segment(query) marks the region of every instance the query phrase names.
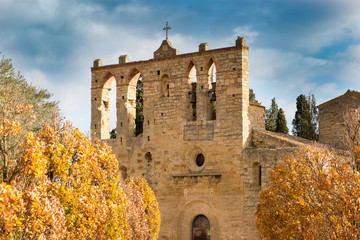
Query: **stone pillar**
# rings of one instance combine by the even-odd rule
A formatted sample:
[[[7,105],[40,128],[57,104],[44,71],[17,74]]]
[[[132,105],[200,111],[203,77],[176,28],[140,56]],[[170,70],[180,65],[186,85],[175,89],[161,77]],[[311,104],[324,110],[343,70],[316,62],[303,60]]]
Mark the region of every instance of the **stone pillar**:
[[[245,146],[250,142],[249,137],[251,129],[250,128],[250,123],[248,114],[249,112],[249,47],[246,46],[246,43],[245,38],[238,38],[237,42],[241,40],[241,63],[240,72],[241,94],[241,99],[242,119],[243,145]]]
[[[91,119],[90,134],[92,139],[97,139],[95,138],[101,139],[101,109],[100,111],[101,103],[101,82],[97,75],[96,71],[92,71],[91,78]],[[93,63],[93,68],[95,68],[103,66],[103,63],[101,59],[95,59]]]
[[[128,98],[127,94],[128,88],[128,84],[124,83],[121,83],[117,88],[117,101],[116,105],[117,111],[117,141],[121,143],[125,143],[128,136],[129,137],[133,137],[134,133],[129,128],[129,121],[127,113],[128,103]]]

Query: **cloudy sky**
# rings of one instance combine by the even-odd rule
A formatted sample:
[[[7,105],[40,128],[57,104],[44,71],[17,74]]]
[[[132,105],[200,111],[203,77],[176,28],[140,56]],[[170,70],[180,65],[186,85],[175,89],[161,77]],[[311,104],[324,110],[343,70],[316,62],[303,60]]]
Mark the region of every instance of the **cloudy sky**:
[[[131,61],[149,59],[165,37],[165,33],[162,29],[167,21],[172,28],[169,32],[169,41],[182,53],[197,51],[199,43],[208,42],[211,49],[233,46],[237,36],[245,36],[250,49],[250,87],[254,89],[257,98],[264,106],[269,107],[273,96],[285,111],[289,127],[294,116],[296,98],[300,93],[307,94],[314,93],[319,104],[344,93],[347,89],[360,90],[360,0],[208,0],[169,0],[135,0],[131,1],[115,0],[0,0],[0,51],[8,58],[12,58],[15,67],[34,85],[47,89],[54,94],[53,99],[59,101],[63,114],[86,134],[90,129],[90,68],[94,59],[101,58],[105,65],[117,63],[120,55],[128,54]]]

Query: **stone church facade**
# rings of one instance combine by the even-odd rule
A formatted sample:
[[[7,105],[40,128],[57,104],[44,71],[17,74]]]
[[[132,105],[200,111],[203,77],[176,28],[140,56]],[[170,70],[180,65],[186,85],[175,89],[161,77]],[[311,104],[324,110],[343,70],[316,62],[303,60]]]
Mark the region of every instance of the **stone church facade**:
[[[249,102],[249,49],[244,38],[238,38],[235,42],[235,46],[211,50],[207,43],[200,44],[198,52],[180,54],[167,39],[163,41],[159,49],[155,51],[153,59],[143,61],[131,62],[127,55],[120,56],[117,64],[104,66],[100,59],[95,60],[91,72],[91,137],[100,139],[110,145],[119,162],[123,177],[132,176],[144,177],[149,183],[157,197],[160,207],[162,221],[159,239],[187,239],[258,239],[255,227],[255,214],[260,192],[264,187],[266,176],[277,161],[309,142],[292,136],[265,131],[264,126],[265,110],[263,106]],[[143,110],[144,118],[143,131],[139,136],[134,135],[135,119],[136,84],[141,74],[143,84]],[[110,101],[116,101],[117,121],[116,126],[117,134],[115,139],[110,139],[109,112]],[[116,99],[110,99],[110,86],[116,80]],[[196,71],[196,81],[193,77]]]

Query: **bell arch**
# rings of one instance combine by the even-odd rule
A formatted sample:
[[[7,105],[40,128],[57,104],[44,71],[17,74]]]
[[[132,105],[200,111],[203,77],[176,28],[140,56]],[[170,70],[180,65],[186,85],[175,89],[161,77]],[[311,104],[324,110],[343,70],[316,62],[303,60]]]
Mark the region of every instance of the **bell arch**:
[[[143,123],[144,119],[143,112],[143,77],[140,71],[136,67],[130,71],[127,80],[128,80],[127,95],[125,106],[126,109],[129,127],[129,136],[137,136],[143,132]]]
[[[216,71],[216,66],[214,61],[213,58],[210,58],[206,66],[208,83],[208,93],[209,101],[207,101],[206,108],[206,116],[207,120],[216,120]]]
[[[187,120],[190,121],[196,121],[197,119],[197,105],[196,107],[197,100],[196,95],[197,89],[196,91],[197,85],[197,70],[195,65],[193,61],[191,60],[188,65],[187,70],[188,82],[189,88],[188,95],[187,114]]]
[[[116,109],[116,94],[117,82],[115,78],[115,76],[112,72],[108,71],[104,75],[101,82],[102,82],[101,93],[98,109],[100,112],[101,117],[100,122],[100,138],[103,139],[109,139],[110,137],[110,130],[111,132],[110,125],[111,111],[110,111],[112,107]],[[114,94],[111,93],[114,88],[115,88]],[[116,118],[117,117],[113,116],[115,119],[112,120],[116,122]],[[115,114],[112,115],[116,115],[116,114],[116,110],[113,110]]]

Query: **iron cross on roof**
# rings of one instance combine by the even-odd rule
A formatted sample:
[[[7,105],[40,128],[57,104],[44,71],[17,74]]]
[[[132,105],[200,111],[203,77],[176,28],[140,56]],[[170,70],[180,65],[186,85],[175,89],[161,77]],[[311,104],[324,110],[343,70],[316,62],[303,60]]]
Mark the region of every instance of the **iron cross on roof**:
[[[168,40],[168,30],[172,29],[170,28],[172,27],[168,26],[168,22],[166,22],[166,26],[162,29],[166,31],[166,40]]]

